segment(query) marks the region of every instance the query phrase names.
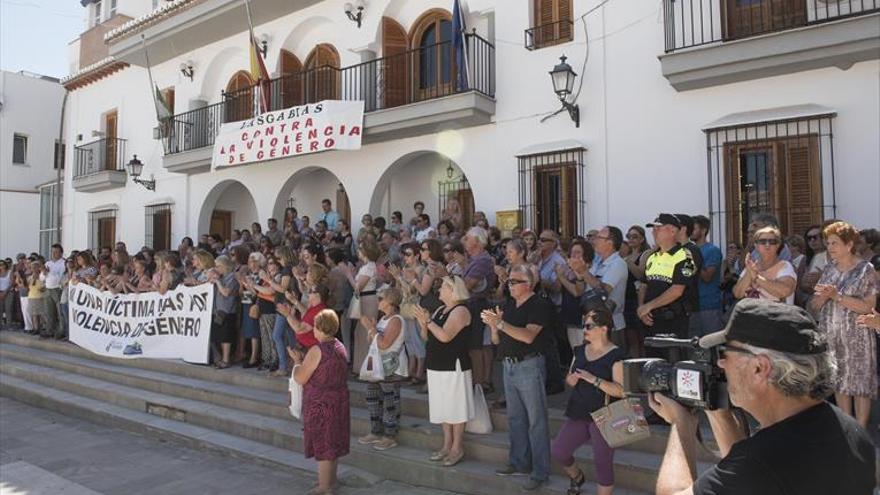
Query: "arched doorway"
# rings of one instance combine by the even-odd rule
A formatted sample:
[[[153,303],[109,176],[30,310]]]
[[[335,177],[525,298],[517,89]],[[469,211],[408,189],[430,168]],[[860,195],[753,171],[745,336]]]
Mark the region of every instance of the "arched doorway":
[[[250,74],[246,71],[240,70],[233,75],[227,84],[223,95],[225,103],[225,122],[233,122],[248,119],[253,117],[254,109],[254,82]]]
[[[250,229],[251,223],[259,221],[259,217],[254,199],[249,190],[240,182],[233,180],[226,180],[215,185],[204,199],[199,216],[198,224],[199,234],[219,234],[228,240],[233,229]]]
[[[339,92],[339,72],[340,60],[337,50],[330,44],[323,43],[316,46],[305,60],[305,94],[307,104],[327,99],[337,99]]]
[[[282,49],[280,53],[280,58],[279,67],[282,78],[277,86],[280,92],[281,108],[287,108],[303,104],[303,85],[302,76],[303,66],[299,59],[293,53]]]
[[[390,218],[392,211],[402,211],[404,223],[413,217],[413,205],[417,200],[425,203],[425,212],[430,216],[432,225],[436,226],[439,221],[452,215],[454,209],[461,221],[461,229],[471,225],[475,207],[474,196],[466,175],[456,163],[445,155],[432,151],[419,151],[405,155],[394,162],[383,174],[374,190],[370,205],[370,212],[375,215],[380,215]]]
[[[451,14],[441,9],[432,9],[421,16],[413,26],[410,38],[413,48],[419,52],[413,59],[417,65],[415,87],[415,92],[418,99],[423,100],[445,95],[452,94],[455,71],[452,47],[452,25]]]
[[[407,89],[411,79],[410,70],[412,65],[407,54],[408,48],[408,39],[406,31],[398,22],[388,17],[382,17],[382,55],[383,59],[382,68],[383,75],[382,79],[383,89],[381,93],[383,97],[382,108],[389,108],[406,104],[408,100]]]
[[[284,217],[285,209],[289,207],[296,208],[299,217],[308,216],[310,220],[310,226],[314,227],[315,223],[323,216],[322,203],[324,199],[330,199],[332,209],[337,212],[338,217],[351,222],[351,211],[347,193],[343,184],[335,174],[326,169],[318,167],[307,167],[294,173],[285,183],[278,194],[273,211],[274,216],[281,222]]]

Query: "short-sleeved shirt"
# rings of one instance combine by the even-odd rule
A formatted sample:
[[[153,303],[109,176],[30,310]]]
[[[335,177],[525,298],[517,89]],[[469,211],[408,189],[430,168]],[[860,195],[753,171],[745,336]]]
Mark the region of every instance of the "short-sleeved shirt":
[[[702,277],[697,277],[699,280],[699,310],[719,310],[722,308],[720,283],[721,279],[721,271],[722,254],[720,248],[711,243],[707,242],[700,246],[703,261],[703,269],[711,267],[716,267],[715,273],[709,282],[703,281]]]
[[[701,279],[700,274],[704,264],[702,253],[701,249],[694,242],[688,242],[682,246],[690,252],[694,265],[694,275],[691,279],[685,293],[687,309],[691,313],[698,312],[700,304],[699,287]]]
[[[479,280],[476,286],[470,292],[470,296],[478,298],[486,297],[490,292],[495,283],[494,262],[493,258],[486,251],[482,251],[478,254],[470,258],[468,264],[464,270],[463,277],[466,279],[470,278]]]
[[[235,305],[239,290],[239,284],[235,277],[235,273],[231,272],[223,276],[220,280],[220,284],[226,289],[231,291],[229,296],[223,296],[219,290],[215,290],[215,310],[227,313],[232,313],[235,309]]]
[[[684,249],[681,245],[677,244],[667,252],[659,251],[651,254],[646,261],[645,276],[646,289],[645,303],[657,298],[673,285],[682,285],[686,287],[690,285],[692,278],[696,276],[696,268],[688,250]],[[653,334],[670,332],[680,334],[687,331],[687,313],[686,300],[687,290],[682,296],[668,305],[655,309],[652,313],[654,323],[648,332]]]
[[[295,331],[295,337],[298,343],[306,349],[318,344],[318,342],[313,329],[312,331],[300,333]],[[322,303],[317,304],[317,305],[309,307],[303,315],[301,321],[314,328],[314,320],[318,313],[327,307]]]
[[[540,325],[542,329],[531,344],[517,340],[502,331],[499,334],[500,342],[498,346],[498,354],[500,358],[510,357],[522,359],[528,355],[541,352],[543,348],[542,344],[544,329],[548,329],[552,324],[555,310],[550,302],[535,293],[518,308],[514,299],[510,297],[503,310],[503,322],[517,327],[524,328],[530,324]]]
[[[794,292],[786,297],[785,301],[781,301],[776,297],[772,295],[763,288],[759,288],[755,289],[749,289],[746,293],[747,298],[767,299],[780,302],[784,302],[788,304],[794,304]],[[776,263],[780,266],[777,267],[774,275],[772,275],[772,280],[779,280],[783,278],[791,278],[797,281],[797,274],[789,261],[779,261]]]
[[[598,257],[595,259],[590,271],[593,276],[599,278],[603,284],[612,286],[612,289],[608,295],[609,299],[614,302],[615,306],[613,317],[614,328],[618,330],[625,328],[625,322],[624,313],[626,293],[626,284],[629,271],[626,263],[616,251],[603,260]]]
[[[556,266],[561,265],[567,268],[567,264],[564,259],[558,251],[554,251],[545,259],[542,258],[539,263],[539,275],[542,282],[550,282],[552,283],[557,281]],[[550,299],[554,305],[559,306],[562,304],[562,296],[561,292],[555,292],[557,293],[548,294]]]
[[[869,435],[851,418],[832,405],[824,402],[760,430],[753,436],[735,443],[726,457],[699,477],[693,485],[694,495],[784,495],[871,494],[875,486],[875,450]]]

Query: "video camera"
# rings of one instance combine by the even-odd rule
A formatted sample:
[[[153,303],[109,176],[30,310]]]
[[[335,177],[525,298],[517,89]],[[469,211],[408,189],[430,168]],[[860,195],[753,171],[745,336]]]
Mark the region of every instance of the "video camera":
[[[659,335],[645,338],[645,347],[669,349],[670,353],[677,355],[684,351],[685,355],[690,355],[692,359],[672,362],[661,358],[649,358],[629,359],[623,361],[623,390],[628,395],[645,395],[652,392],[663,393],[685,406],[700,409],[726,409],[730,408],[726,377],[721,368],[717,367],[718,353],[717,348],[704,349],[700,347],[698,338],[685,339]]]

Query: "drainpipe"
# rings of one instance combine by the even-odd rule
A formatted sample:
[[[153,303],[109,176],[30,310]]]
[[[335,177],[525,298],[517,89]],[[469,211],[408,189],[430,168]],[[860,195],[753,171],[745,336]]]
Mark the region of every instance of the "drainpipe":
[[[61,184],[62,180],[62,174],[64,163],[56,163],[56,203],[57,225],[57,242],[61,244],[62,226],[62,221],[63,217],[62,210],[62,194],[63,192]],[[64,156],[66,159],[66,145],[63,140],[66,105],[68,99],[69,91],[65,88],[62,104],[59,131],[59,141],[64,151]],[[60,161],[61,156],[60,152],[56,160]]]

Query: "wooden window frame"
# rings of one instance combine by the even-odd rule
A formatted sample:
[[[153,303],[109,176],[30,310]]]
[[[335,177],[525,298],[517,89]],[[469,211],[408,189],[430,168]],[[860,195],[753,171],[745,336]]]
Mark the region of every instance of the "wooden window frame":
[[[90,243],[93,251],[98,254],[103,247],[108,247],[113,248],[116,242],[117,226],[117,209],[108,209],[89,212]],[[105,245],[104,241],[111,237],[109,245]],[[104,230],[109,227],[112,235],[107,235],[108,233]]]
[[[304,63],[305,86],[304,93],[305,102],[312,103],[326,99],[338,99],[340,92],[340,84],[341,78],[339,72],[341,61],[339,53],[335,46],[329,43],[322,43],[317,45],[311,50]],[[315,60],[319,58],[322,50],[326,50],[332,60],[330,64],[320,64]]]
[[[173,205],[169,203],[162,203],[160,204],[150,205],[145,208],[145,244],[156,251],[171,249],[173,210]],[[162,239],[158,239],[159,234],[163,234]]]
[[[450,80],[443,83],[443,58],[441,41],[435,41],[435,52],[437,81],[427,81],[432,83],[422,88],[421,71],[421,61],[422,39],[430,27],[434,27],[439,39],[442,39],[441,28],[441,21],[452,22],[452,16],[449,11],[439,8],[434,8],[423,13],[415,22],[412,27],[408,38],[413,51],[412,64],[412,93],[418,102],[435,97],[453,94],[457,73],[454,54],[450,44],[449,62]]]
[[[573,9],[572,0],[532,0],[534,22],[532,31],[534,49],[538,49],[565,43],[572,41],[574,36],[573,21]],[[546,4],[550,5],[550,19],[546,19],[542,11]],[[567,16],[565,11],[567,8]]]
[[[230,77],[225,87],[224,94],[224,122],[232,122],[249,119],[254,116],[254,90],[255,82],[251,74],[245,70],[239,70]],[[247,84],[243,87],[238,83],[239,79],[246,80]]]
[[[524,224],[523,227],[538,231],[547,228],[552,228],[552,223],[548,223],[542,202],[545,193],[541,191],[540,181],[547,175],[555,173],[560,174],[560,196],[565,198],[559,208],[558,228],[554,229],[564,241],[570,239],[583,231],[586,212],[584,168],[584,158],[586,150],[582,148],[571,148],[518,156],[519,194],[519,206]]]

